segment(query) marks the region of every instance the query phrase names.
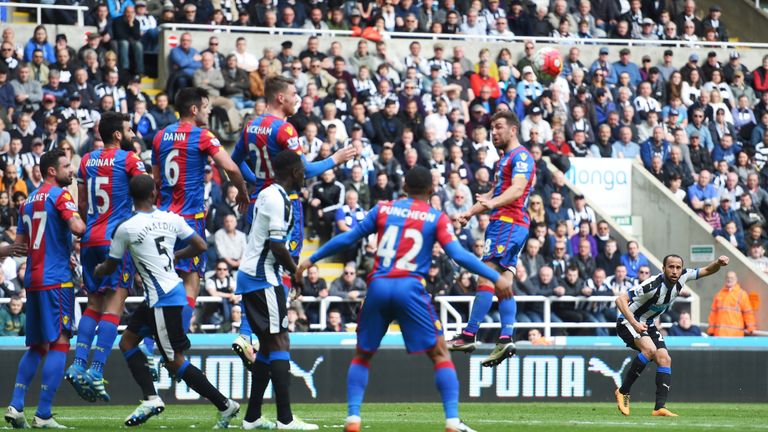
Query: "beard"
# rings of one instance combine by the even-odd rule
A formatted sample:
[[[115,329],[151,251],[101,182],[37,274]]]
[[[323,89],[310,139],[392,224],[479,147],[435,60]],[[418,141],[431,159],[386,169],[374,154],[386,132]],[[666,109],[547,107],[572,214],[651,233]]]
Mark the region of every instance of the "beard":
[[[131,152],[135,151],[133,140],[127,139],[123,137],[120,141],[119,144],[121,149],[125,151]]]

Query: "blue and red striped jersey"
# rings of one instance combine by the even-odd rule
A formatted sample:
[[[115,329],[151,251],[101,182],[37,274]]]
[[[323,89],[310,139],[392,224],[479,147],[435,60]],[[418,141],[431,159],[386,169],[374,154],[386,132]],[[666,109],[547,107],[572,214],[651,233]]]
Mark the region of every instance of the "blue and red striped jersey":
[[[60,288],[73,288],[70,258],[72,248],[72,234],[67,222],[71,217],[79,217],[76,205],[70,193],[66,190],[48,183],[44,184],[31,194],[20,209],[17,227],[17,236],[26,236],[28,248],[27,265],[24,281],[25,288],[29,291],[39,291]]]
[[[118,225],[132,215],[132,201],[129,196],[129,182],[132,177],[146,173],[144,165],[140,158],[133,152],[129,152],[118,148],[96,150],[86,154],[81,161],[78,173],[78,182],[86,186],[87,196],[80,199],[87,199],[86,231],[81,241],[82,246],[110,246],[113,232]]]
[[[175,213],[187,218],[196,218],[203,217],[205,211],[204,192],[204,170],[208,162],[208,156],[212,157],[222,149],[219,141],[212,132],[187,122],[177,122],[158,132],[153,142],[152,164],[159,167],[162,179],[157,205],[158,209]]]
[[[244,129],[233,150],[232,159],[238,166],[246,159],[249,167],[253,172],[256,178],[251,196],[253,202],[261,191],[271,185],[274,181],[274,171],[272,165],[272,159],[283,150],[291,150],[303,156],[302,147],[295,127],[287,121],[269,114],[265,114],[253,119]]]
[[[377,233],[378,249],[370,279],[412,277],[422,280],[426,278],[432,259],[432,246],[437,241],[442,247],[456,240],[450,219],[443,213],[433,208],[426,202],[409,198],[393,201],[381,202],[372,209],[360,224],[360,229],[367,233]]]
[[[494,209],[491,214],[491,220],[499,220],[523,226],[528,227],[530,223],[529,218],[526,211],[528,199],[535,177],[535,163],[532,156],[525,147],[521,145],[503,155],[497,164],[496,171],[496,183],[493,190],[493,197],[498,197],[512,185],[513,179],[522,177],[528,182],[522,195],[513,202],[505,206]]]

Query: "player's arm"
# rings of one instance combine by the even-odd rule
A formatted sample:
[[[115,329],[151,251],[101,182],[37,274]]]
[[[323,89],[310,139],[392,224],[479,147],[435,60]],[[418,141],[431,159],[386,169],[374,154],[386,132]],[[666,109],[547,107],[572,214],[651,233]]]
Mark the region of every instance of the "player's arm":
[[[257,181],[257,178],[247,163],[248,155],[247,148],[245,143],[247,126],[238,139],[233,148],[231,158],[235,164],[239,166],[240,171],[246,182],[253,184]]]
[[[302,151],[301,156],[305,166],[305,178],[310,178],[318,176],[324,172],[348,161],[354,158],[356,154],[354,147],[348,146],[337,151],[329,158],[319,161],[308,163],[305,156]]]
[[[526,188],[528,181],[527,177],[519,176],[515,176],[512,181],[512,185],[495,198],[483,197],[478,198],[478,202],[472,208],[479,207],[479,211],[475,214],[505,206],[510,204],[522,196]]]
[[[729,257],[723,255],[716,260],[712,262],[706,266],[699,269],[698,268],[696,280],[697,279],[709,276],[719,271],[721,267],[727,266],[729,262]]]
[[[75,236],[80,237],[85,233],[86,227],[85,223],[78,213],[78,207],[74,202],[71,195],[68,191],[64,190],[58,197],[55,202],[55,207],[62,219],[66,221],[70,230]]]
[[[207,244],[205,240],[199,235],[194,232],[184,240],[188,245],[184,248],[175,252],[174,255],[174,261],[177,262],[182,259],[192,258],[198,256],[207,250]]]
[[[83,236],[86,230],[86,226],[82,219],[80,218],[78,214],[75,214],[67,221],[69,228],[75,236],[79,237]]]
[[[241,213],[245,212],[250,202],[249,197],[244,178],[237,165],[225,151],[219,151],[213,155],[213,159],[216,164],[216,166],[221,168],[226,172],[229,179],[235,186],[238,190],[237,200],[240,207]]]
[[[129,241],[129,237],[124,225],[120,223],[113,233],[112,240],[107,260],[97,265],[94,271],[94,275],[98,277],[104,277],[114,273],[122,263],[123,257],[128,247]]]
[[[78,197],[80,197],[78,201],[78,212],[82,220],[87,220],[87,216],[88,200],[89,198],[86,183],[86,173],[85,166],[89,158],[90,154],[89,154],[82,158],[80,165],[77,179]]]
[[[636,291],[642,291],[643,287],[642,285],[622,293],[616,298],[615,303],[620,312],[635,330],[639,333],[647,332],[647,324],[639,322],[635,319],[634,315],[629,308],[629,302],[633,294],[634,296]]]

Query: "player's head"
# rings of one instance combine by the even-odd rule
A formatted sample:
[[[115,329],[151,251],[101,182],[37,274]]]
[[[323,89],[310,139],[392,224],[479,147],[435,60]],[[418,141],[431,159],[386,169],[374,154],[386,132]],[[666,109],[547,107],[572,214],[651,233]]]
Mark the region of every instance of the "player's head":
[[[276,178],[278,182],[292,190],[299,188],[303,184],[304,178],[304,165],[300,156],[296,153],[289,150],[278,153],[273,162],[273,167],[276,174]]]
[[[512,141],[516,139],[520,127],[520,123],[517,115],[510,111],[501,111],[494,114],[491,119],[491,133],[492,141],[495,147],[501,149],[505,149]]]
[[[55,184],[62,188],[68,186],[72,183],[73,173],[70,162],[65,153],[62,149],[57,148],[43,154],[40,159],[40,170],[44,179],[48,182],[55,182]]]
[[[129,184],[129,193],[134,202],[134,205],[138,207],[142,204],[149,204],[150,206],[155,202],[156,196],[155,182],[151,176],[147,175],[139,175],[132,178]]]
[[[664,257],[662,262],[664,275],[670,282],[677,282],[682,273],[684,264],[683,258],[680,256],[675,254],[671,254]]]
[[[266,79],[264,86],[265,97],[268,105],[281,111],[286,117],[294,114],[296,109],[296,87],[293,79],[279,75],[275,75]]]
[[[409,196],[427,196],[430,194],[432,187],[432,175],[429,170],[421,166],[417,166],[409,170],[405,177],[405,183],[404,187]]]
[[[102,116],[99,122],[99,134],[106,147],[117,145],[122,149],[126,151],[133,151],[133,140],[135,135],[130,125],[130,117],[126,114],[111,111],[107,111]]]
[[[197,87],[187,87],[181,89],[177,94],[175,100],[175,106],[179,114],[182,119],[193,120],[200,127],[207,125],[208,120],[211,110],[208,92],[204,89]]]

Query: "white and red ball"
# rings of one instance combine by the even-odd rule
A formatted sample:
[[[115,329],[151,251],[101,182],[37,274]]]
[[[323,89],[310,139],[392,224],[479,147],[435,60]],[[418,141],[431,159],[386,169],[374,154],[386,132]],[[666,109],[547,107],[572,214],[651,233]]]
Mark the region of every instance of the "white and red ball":
[[[549,47],[545,47],[538,50],[535,54],[533,63],[539,77],[540,78],[549,78],[553,80],[561,73],[563,66],[563,59],[560,53],[557,49]]]

